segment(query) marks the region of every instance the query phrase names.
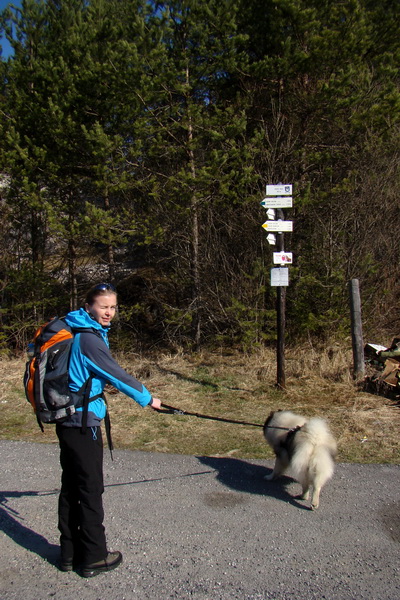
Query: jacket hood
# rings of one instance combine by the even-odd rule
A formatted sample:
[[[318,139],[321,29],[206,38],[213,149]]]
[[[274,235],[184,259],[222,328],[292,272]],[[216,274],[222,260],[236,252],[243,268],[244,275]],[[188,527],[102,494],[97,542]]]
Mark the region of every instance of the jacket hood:
[[[108,329],[109,328],[105,328],[101,325],[86,312],[83,307],[78,310],[74,311],[67,314],[65,318],[65,322],[72,328],[83,328],[94,329],[98,330],[103,333],[107,333]]]

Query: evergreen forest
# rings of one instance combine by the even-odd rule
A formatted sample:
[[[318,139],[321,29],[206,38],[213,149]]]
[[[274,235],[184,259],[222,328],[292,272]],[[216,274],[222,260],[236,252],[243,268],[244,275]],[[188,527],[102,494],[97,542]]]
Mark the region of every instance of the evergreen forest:
[[[269,283],[274,251],[262,226],[267,216],[261,204],[267,184],[293,184],[293,207],[285,210],[285,219],[293,220],[293,232],[284,234],[284,250],[294,253],[286,293],[286,335],[290,344],[350,336],[348,282],[359,279],[364,331],[381,343],[399,332],[400,148],[400,3],[392,0],[69,0],[24,0],[17,5],[10,4],[0,15],[1,34],[13,46],[11,55],[1,57],[0,124],[0,350],[22,352],[37,325],[50,317],[79,307],[87,287],[100,281],[113,282],[119,293],[118,337],[121,349],[163,347],[168,349],[230,346],[244,350],[276,342],[276,288]]]

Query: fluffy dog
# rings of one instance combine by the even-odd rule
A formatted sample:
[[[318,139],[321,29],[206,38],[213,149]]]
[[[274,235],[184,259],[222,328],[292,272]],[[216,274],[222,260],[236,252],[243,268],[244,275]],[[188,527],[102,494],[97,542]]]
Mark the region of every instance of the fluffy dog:
[[[270,413],[264,425],[264,437],[273,450],[276,457],[273,472],[264,479],[272,480],[278,477],[289,467],[293,475],[302,486],[302,499],[308,500],[312,487],[311,502],[311,509],[317,509],[319,505],[319,498],[321,489],[332,476],[334,469],[334,460],[337,450],[336,442],[331,433],[325,420],[320,418],[312,418],[308,420],[304,417],[285,410],[280,410]]]

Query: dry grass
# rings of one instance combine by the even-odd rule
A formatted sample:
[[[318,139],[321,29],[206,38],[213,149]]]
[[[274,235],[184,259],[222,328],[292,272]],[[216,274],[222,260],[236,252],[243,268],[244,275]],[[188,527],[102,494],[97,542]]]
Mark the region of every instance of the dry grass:
[[[400,442],[398,434],[400,422],[400,407],[388,399],[358,391],[352,380],[351,372],[352,358],[351,349],[345,351],[333,345],[321,354],[311,349],[288,349],[286,353],[286,391],[276,389],[276,359],[274,351],[263,350],[250,356],[228,352],[185,355],[163,355],[153,360],[134,355],[119,357],[120,363],[146,385],[149,390],[167,404],[178,407],[184,411],[261,424],[272,409],[285,408],[311,416],[320,415],[327,418],[338,441],[340,462],[353,462],[398,463],[400,456]],[[197,455],[232,456],[243,458],[271,458],[271,452],[264,441],[261,428],[227,423],[185,415],[157,413],[149,409],[142,409],[123,394],[111,390],[108,394],[114,443],[115,447],[161,452]],[[51,443],[56,441],[53,425],[45,426],[45,434],[40,432],[22,390],[23,359],[3,360],[1,364],[3,376],[0,385],[0,403],[2,411],[2,425],[0,438]]]

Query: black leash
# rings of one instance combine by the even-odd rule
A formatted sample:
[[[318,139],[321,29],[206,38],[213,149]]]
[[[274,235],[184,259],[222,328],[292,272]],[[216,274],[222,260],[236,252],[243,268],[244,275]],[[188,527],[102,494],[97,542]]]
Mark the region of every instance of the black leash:
[[[221,418],[223,417],[210,416],[192,412],[184,411],[178,408],[162,403],[161,407],[167,409],[165,410],[157,409],[157,412],[160,412],[168,414],[175,414],[189,416],[194,416],[200,418],[236,424],[243,425],[258,427],[264,427],[264,424],[260,424],[252,423],[244,421],[239,421],[231,419]],[[289,428],[282,427],[266,426],[269,428],[289,430]]]
[[[165,411],[158,409],[158,412],[161,412],[169,414],[175,414],[189,416],[194,416],[200,418],[237,424],[258,427],[263,427],[262,424],[251,423],[243,421],[239,421],[220,417],[210,416],[192,412],[184,411],[178,408],[162,403],[161,406],[166,409]]]

